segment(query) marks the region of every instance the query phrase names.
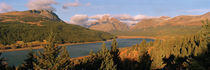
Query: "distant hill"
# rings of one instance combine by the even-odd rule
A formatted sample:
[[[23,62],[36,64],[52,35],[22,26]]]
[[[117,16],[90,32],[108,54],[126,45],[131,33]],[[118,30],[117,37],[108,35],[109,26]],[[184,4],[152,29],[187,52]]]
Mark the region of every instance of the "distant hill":
[[[104,16],[96,22],[89,26],[91,27],[88,28],[95,30],[103,31],[108,32],[123,31],[125,31],[129,29],[128,25],[125,24],[121,22],[117,19],[112,17],[106,16]]]
[[[202,24],[201,20],[202,21],[208,19],[210,19],[210,12],[208,13],[207,13],[203,15],[189,15],[181,16],[177,16],[173,18],[165,17],[156,18],[148,19],[143,20],[138,23],[133,27],[130,29],[132,30],[146,28],[151,27],[155,27],[160,26],[158,27],[167,25],[176,26],[201,26]]]
[[[160,25],[161,23],[162,22],[168,19],[170,19],[170,17],[165,16],[161,16],[163,17],[158,18],[144,19],[137,23],[135,26],[129,28],[132,30],[139,29],[141,29],[151,27],[156,27]]]
[[[205,19],[210,19],[210,12],[202,15],[186,15],[173,17],[173,18],[165,16],[159,17],[160,18],[143,19],[135,25],[130,27],[119,30],[111,31],[113,30],[106,31],[109,32],[116,35],[131,36],[181,36],[183,35],[195,33],[199,31],[201,27],[202,23],[202,21],[207,20]],[[102,28],[102,27],[106,25],[102,25],[101,23],[100,27],[98,26],[94,28],[99,28],[95,30],[100,30],[101,27],[101,29],[101,31],[105,30],[105,28]],[[105,27],[109,29],[109,27],[112,28],[111,26],[107,26]]]
[[[62,21],[56,14],[51,11],[43,10],[31,10],[27,11],[18,11],[5,13],[1,13],[0,16],[0,43],[5,45],[8,44],[12,44],[16,42],[17,41],[31,42],[34,41],[41,41],[46,40],[47,37],[50,32],[54,32],[56,35],[57,44],[58,43],[74,43],[79,42],[96,41],[100,41],[109,39],[113,38],[113,35],[110,34],[105,32],[92,30],[76,25],[70,24],[68,24]]]

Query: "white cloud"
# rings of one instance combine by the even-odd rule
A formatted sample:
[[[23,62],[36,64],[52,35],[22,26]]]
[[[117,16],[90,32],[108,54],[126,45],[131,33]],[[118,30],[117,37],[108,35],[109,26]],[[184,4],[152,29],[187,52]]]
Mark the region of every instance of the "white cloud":
[[[133,19],[136,20],[148,19],[153,18],[158,18],[160,17],[152,16],[147,16],[139,14],[139,15],[134,16]]]
[[[73,24],[84,26],[88,23],[88,15],[78,14],[75,15],[70,18],[70,23]]]
[[[77,7],[81,5],[78,0],[75,0],[75,2],[69,3],[67,3],[63,5],[63,9],[67,9],[69,7]]]
[[[203,13],[210,12],[210,9],[191,9],[193,10],[188,10],[184,12],[193,13]]]
[[[33,10],[31,9],[40,10],[45,10],[56,11],[54,10],[56,9],[51,6],[57,4],[57,2],[53,0],[29,0],[29,2],[26,6],[30,9]]]
[[[130,20],[122,20],[120,21],[128,25],[129,26],[135,25],[140,21]]]
[[[104,17],[111,17],[109,18],[113,17],[116,18],[122,22],[130,26],[137,24],[137,23],[143,19],[158,18],[160,17],[150,16],[141,15],[131,16],[127,14],[112,15],[108,14],[99,14],[91,16],[86,15],[82,14],[77,14],[73,16],[72,16],[69,22],[69,23],[74,24],[80,25],[85,27],[91,24],[92,23],[96,22]]]
[[[86,6],[90,6],[91,4],[92,3],[87,3]]]
[[[73,2],[67,3],[63,5],[63,9],[68,9],[68,7],[74,7],[83,6],[83,4],[80,3],[79,0],[75,0],[75,2]],[[84,4],[84,6],[90,6],[92,4],[88,3],[86,4]]]
[[[119,15],[114,15],[115,18],[122,20],[133,20],[133,17],[127,14],[121,14]]]
[[[118,15],[114,15],[112,16],[120,20],[124,20],[135,21],[139,21],[143,19],[157,18],[160,18],[156,16],[150,16],[142,15],[140,14],[135,16],[131,16],[127,14],[120,14]]]
[[[88,17],[91,19],[96,19],[96,20],[100,19],[104,16],[109,16],[110,17],[112,15],[108,14],[98,14],[96,15]]]
[[[8,12],[13,10],[13,8],[9,5],[5,3],[0,3],[0,13]]]

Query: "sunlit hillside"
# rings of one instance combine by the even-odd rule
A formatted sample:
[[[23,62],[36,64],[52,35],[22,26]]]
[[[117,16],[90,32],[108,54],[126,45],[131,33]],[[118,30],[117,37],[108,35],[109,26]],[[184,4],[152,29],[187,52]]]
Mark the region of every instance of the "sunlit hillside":
[[[210,0],[0,0],[0,70],[210,70],[210,4]]]

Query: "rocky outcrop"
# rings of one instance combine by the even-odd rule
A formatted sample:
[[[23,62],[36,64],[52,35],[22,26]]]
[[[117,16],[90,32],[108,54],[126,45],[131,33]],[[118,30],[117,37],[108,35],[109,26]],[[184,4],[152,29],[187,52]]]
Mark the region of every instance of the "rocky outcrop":
[[[93,23],[93,25],[92,25],[88,28],[95,30],[103,31],[108,32],[121,31],[125,31],[129,29],[129,27],[127,26],[128,25],[121,22],[117,19],[112,17],[107,16],[103,16],[102,18],[97,21],[98,22]]]

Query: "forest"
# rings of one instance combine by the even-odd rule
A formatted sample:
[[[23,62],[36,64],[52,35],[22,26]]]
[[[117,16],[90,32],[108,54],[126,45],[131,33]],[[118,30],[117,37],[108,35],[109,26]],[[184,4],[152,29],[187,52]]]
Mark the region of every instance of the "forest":
[[[92,42],[99,41],[103,41],[114,38],[114,35],[112,35],[109,33],[103,32],[101,31],[91,30],[87,28],[79,26],[79,25],[68,24],[59,18],[53,11],[43,10],[28,10],[26,11],[17,11],[5,13],[0,14],[0,50],[14,49],[21,48],[25,48],[38,47],[44,45],[46,45],[46,40],[48,36],[49,33],[52,32],[56,35],[55,40],[57,45],[58,44],[75,43]]]
[[[12,66],[12,67],[7,64],[3,57],[1,58],[0,63],[0,69],[3,70],[39,70],[43,69],[50,70],[149,70],[153,69],[172,70],[209,70],[210,68],[210,51],[209,53],[210,47],[210,24],[208,20],[204,21],[203,20],[203,25],[201,29],[198,33],[191,35],[187,35],[184,37],[171,40],[156,40],[153,42],[147,42],[144,40],[139,44],[137,44],[129,48],[130,52],[133,51],[138,51],[138,56],[135,60],[129,59],[124,59],[120,57],[119,53],[121,52],[119,48],[118,47],[117,40],[113,39],[111,47],[111,50],[108,50],[104,43],[101,47],[101,49],[96,53],[91,52],[88,56],[81,59],[78,59],[70,58],[68,53],[67,52],[66,47],[61,47],[56,45],[59,40],[55,38],[60,36],[56,32],[52,32],[46,33],[47,40],[48,44],[44,46],[43,51],[38,52],[37,54],[33,52],[29,53],[27,58],[24,63],[19,66]],[[29,40],[25,39],[24,41],[30,41],[34,39]]]
[[[60,44],[69,43],[76,43],[87,42],[100,41],[104,41],[110,39],[112,39],[114,36],[108,33],[104,32],[91,30],[77,25],[65,24],[67,23],[56,21],[46,21],[41,23],[41,26],[39,26],[32,24],[28,24],[15,21],[10,21],[12,22],[1,22],[0,27],[0,44],[4,45],[2,46],[0,45],[3,49],[6,47],[12,48],[16,48],[29,47],[34,45],[31,45],[31,42],[37,41],[39,42],[43,42],[48,37],[48,33],[52,32],[53,31],[56,35],[56,43]],[[20,41],[19,42],[21,41],[22,44],[16,42]],[[18,45],[20,46],[15,46]]]

